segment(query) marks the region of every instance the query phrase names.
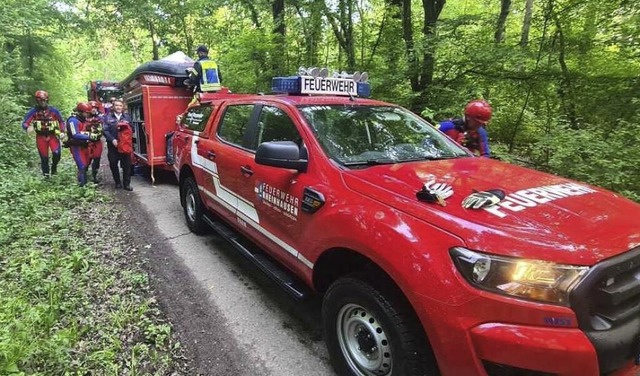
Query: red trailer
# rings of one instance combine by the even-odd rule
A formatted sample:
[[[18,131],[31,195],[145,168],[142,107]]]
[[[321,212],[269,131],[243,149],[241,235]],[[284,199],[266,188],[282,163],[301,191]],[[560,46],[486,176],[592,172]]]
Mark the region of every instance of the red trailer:
[[[169,169],[166,152],[168,135],[176,129],[176,117],[184,111],[193,97],[192,90],[183,83],[188,77],[186,69],[193,66],[194,61],[181,52],[177,52],[162,59],[145,63],[136,68],[128,77],[121,82],[124,93],[125,107],[131,117],[134,134],[134,152],[138,164],[150,166],[153,179],[153,168]]]

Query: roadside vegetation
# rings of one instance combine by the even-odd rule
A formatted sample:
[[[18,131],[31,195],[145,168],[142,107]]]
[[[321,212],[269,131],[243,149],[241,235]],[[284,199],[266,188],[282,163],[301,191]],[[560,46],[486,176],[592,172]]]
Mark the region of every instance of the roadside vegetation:
[[[0,375],[56,375],[69,374],[86,375],[145,375],[188,374],[180,345],[173,337],[171,325],[164,319],[149,288],[149,278],[143,267],[142,249],[130,239],[126,219],[109,197],[92,186],[81,188],[75,184],[75,167],[68,152],[63,153],[63,162],[59,174],[46,180],[41,176],[33,139],[19,129],[18,107],[6,99],[0,103],[0,125],[3,135],[0,139],[0,309]]]

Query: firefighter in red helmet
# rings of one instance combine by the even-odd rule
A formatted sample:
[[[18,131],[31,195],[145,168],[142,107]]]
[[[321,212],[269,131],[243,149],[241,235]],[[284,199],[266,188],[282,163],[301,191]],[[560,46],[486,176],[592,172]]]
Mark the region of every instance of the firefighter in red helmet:
[[[483,100],[474,100],[465,105],[463,118],[456,118],[440,122],[437,128],[457,142],[468,149],[474,154],[478,156],[491,157],[486,127],[492,116],[493,111],[489,103]]]
[[[49,96],[47,92],[43,90],[37,90],[34,95],[36,105],[28,111],[23,120],[22,125],[23,129],[29,133],[36,132],[36,143],[41,161],[41,169],[44,176],[47,177],[51,174],[57,174],[57,166],[61,156],[61,140],[64,136],[64,121],[58,109],[48,105]],[[51,150],[52,158],[52,163],[49,167],[49,150]]]
[[[92,107],[89,103],[81,102],[76,105],[75,112],[67,121],[67,131],[69,139],[66,144],[69,148],[78,168],[78,184],[83,187],[87,182],[87,171],[92,160],[90,144],[99,140],[102,134],[94,131],[90,122],[92,115]]]
[[[104,133],[104,117],[101,111],[99,102],[95,101],[89,101],[88,103],[92,109],[91,114],[92,116],[86,119],[86,130],[92,134],[98,134],[101,136],[96,140],[91,140],[88,145],[89,155],[91,161],[92,179],[93,183],[98,184],[100,180],[97,175],[99,170],[101,157],[103,150],[103,142],[101,137]]]

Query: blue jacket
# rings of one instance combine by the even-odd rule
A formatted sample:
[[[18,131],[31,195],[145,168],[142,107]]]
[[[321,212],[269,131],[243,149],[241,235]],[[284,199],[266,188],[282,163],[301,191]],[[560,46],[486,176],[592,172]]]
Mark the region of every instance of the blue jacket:
[[[125,121],[131,123],[131,119],[128,113],[122,113],[122,114],[119,120],[116,116],[115,112],[110,112],[105,116],[104,121],[105,125],[104,134],[107,141],[108,146],[112,147],[113,145],[112,143],[115,138],[117,141],[118,132],[117,125],[119,121]]]

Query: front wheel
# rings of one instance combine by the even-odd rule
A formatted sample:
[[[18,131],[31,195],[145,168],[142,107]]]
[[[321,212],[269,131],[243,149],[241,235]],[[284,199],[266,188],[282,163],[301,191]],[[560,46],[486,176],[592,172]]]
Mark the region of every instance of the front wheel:
[[[204,222],[203,217],[205,210],[201,200],[197,185],[192,177],[187,177],[184,181],[180,191],[181,191],[185,217],[188,228],[195,234],[204,234],[207,230],[207,224]]]
[[[322,309],[325,338],[334,368],[339,375],[360,376],[430,376],[439,374],[434,357],[415,314],[404,300],[399,298],[397,293],[383,291],[360,279],[352,278],[341,278],[332,284],[324,297]]]

